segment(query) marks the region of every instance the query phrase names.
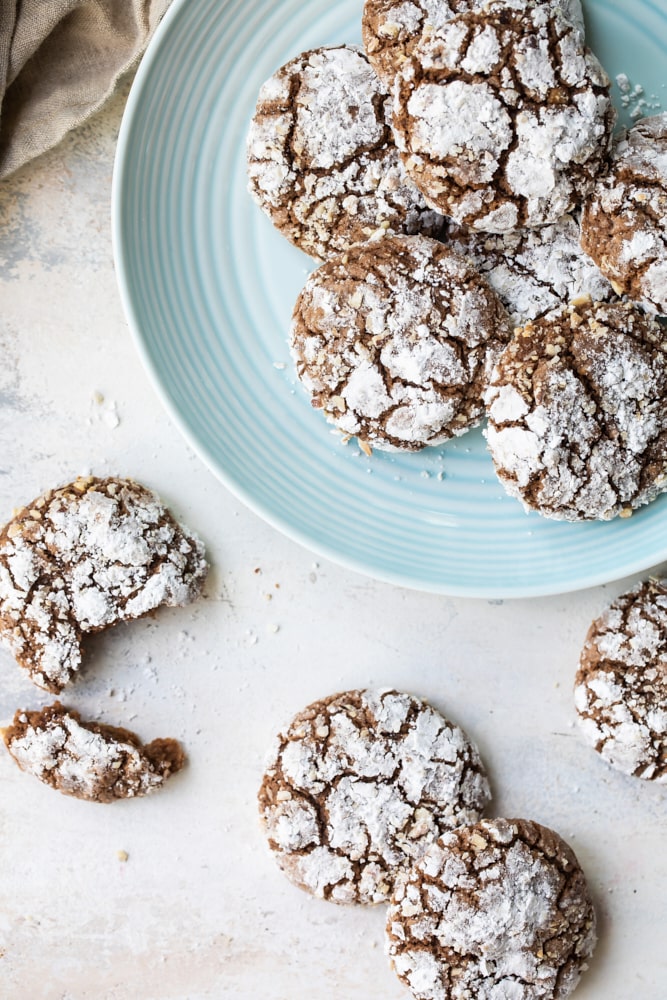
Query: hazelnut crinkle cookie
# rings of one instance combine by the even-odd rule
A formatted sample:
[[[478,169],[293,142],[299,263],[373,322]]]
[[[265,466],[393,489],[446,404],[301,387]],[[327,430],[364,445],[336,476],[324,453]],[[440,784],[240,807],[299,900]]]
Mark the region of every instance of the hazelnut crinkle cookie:
[[[208,571],[202,541],[177,522],[155,494],[132,480],[86,477],[40,496],[20,511],[0,532],[0,638],[37,685],[58,694],[81,668],[83,636],[122,621],[139,617],[162,605],[185,605],[200,595]]]
[[[495,361],[512,334],[502,304],[472,264],[439,243],[424,237],[388,236],[377,242],[357,245],[321,266],[310,276],[296,303],[291,331],[291,349],[299,377],[311,396],[313,406],[322,408],[328,420],[347,436],[357,436],[363,448],[416,450],[445,441],[479,423],[483,415],[482,395]]]
[[[596,262],[618,292],[638,301],[651,312],[667,315],[667,112],[640,122],[618,140],[613,152],[610,170],[599,181],[585,205],[582,220],[582,247]]]
[[[556,833],[530,821],[495,819],[449,833],[436,842],[397,885],[390,905],[387,923],[387,949],[395,972],[419,1000],[565,1000],[576,986],[596,943],[595,914],[584,875],[573,852]]]
[[[631,303],[604,304],[579,303],[536,320],[519,329],[499,360],[486,396],[489,420],[486,436],[496,470],[507,492],[521,500],[527,510],[536,510],[550,518],[573,521],[629,516],[634,509],[651,501],[667,488],[667,331]]]
[[[438,234],[444,221],[426,202],[407,176],[394,141],[391,125],[391,101],[362,52],[349,46],[311,50],[290,61],[262,86],[248,136],[247,155],[250,194],[279,230],[295,245],[315,258],[324,260],[350,245],[386,231]]]
[[[629,775],[662,783],[667,782],[667,586],[664,581],[653,580],[636,585],[634,589],[622,595],[591,625],[583,649],[575,684],[575,702],[582,734],[608,764]]]
[[[581,33],[548,4],[530,4],[518,12],[501,4],[493,5],[493,16],[479,12],[457,15],[435,32],[422,36],[395,80],[394,130],[408,173],[433,207],[462,224],[478,230],[501,233],[523,226],[539,226],[554,222],[577,205],[591,191],[609,149],[616,115],[609,96],[610,82],[600,64],[583,43]]]
[[[1,732],[9,752],[20,768],[62,793],[85,800],[107,803],[120,799],[147,795],[159,789],[169,777],[183,767],[185,758],[179,743],[172,739],[157,739],[144,746],[135,734],[125,729],[98,723],[83,722],[78,712],[68,709],[57,702],[41,711],[17,712],[12,725]]]
[[[339,903],[375,904],[386,901],[398,874],[440,834],[461,824],[476,822],[491,796],[488,783],[478,752],[460,728],[453,725],[420,699],[390,689],[350,691],[319,701],[300,712],[274,743],[259,794],[260,816],[269,844],[281,869],[293,883],[315,895]]]

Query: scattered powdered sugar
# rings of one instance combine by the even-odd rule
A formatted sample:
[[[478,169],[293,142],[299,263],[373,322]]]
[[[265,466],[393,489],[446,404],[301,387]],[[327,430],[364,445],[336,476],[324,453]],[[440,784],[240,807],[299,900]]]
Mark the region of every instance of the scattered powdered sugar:
[[[621,93],[620,102],[622,107],[627,108],[631,120],[638,120],[652,111],[660,109],[661,103],[656,94],[646,96],[644,87],[639,84],[633,86],[627,74],[622,73],[615,76],[616,83]]]
[[[268,840],[280,866],[292,881],[313,894],[341,903],[377,903],[387,899],[398,872],[423,852],[426,846],[444,831],[478,819],[489,798],[489,786],[477,751],[463,732],[417,698],[388,689],[346,692],[307,707],[278,737],[270,755],[259,797],[260,813]]]

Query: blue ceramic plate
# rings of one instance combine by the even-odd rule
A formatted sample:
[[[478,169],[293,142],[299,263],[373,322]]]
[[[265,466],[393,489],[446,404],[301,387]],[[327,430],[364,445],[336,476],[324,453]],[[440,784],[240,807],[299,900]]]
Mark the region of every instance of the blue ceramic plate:
[[[246,194],[244,139],[260,84],[284,62],[308,47],[360,40],[360,0],[175,0],[139,69],[121,129],[113,189],[114,243],[122,300],[142,358],[170,414],[200,456],[234,493],[274,526],[319,554],[375,577],[422,590],[487,598],[551,594],[590,586],[648,568],[667,558],[667,496],[629,519],[605,524],[568,525],[526,514],[498,485],[479,430],[441,448],[416,454],[363,456],[353,442],[344,447],[295,382],[285,344],[292,306],[312,264],[282,239]],[[649,96],[663,97],[667,46],[667,11],[662,0],[585,0],[590,42],[612,77],[623,72]]]

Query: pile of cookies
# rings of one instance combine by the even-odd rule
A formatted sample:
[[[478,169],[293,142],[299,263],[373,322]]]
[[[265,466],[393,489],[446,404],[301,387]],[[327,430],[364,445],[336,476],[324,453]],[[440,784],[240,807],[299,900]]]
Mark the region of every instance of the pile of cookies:
[[[250,193],[288,240],[323,263],[309,278],[295,305],[290,341],[297,372],[316,408],[369,456],[374,448],[414,451],[464,433],[489,415],[487,440],[498,476],[509,493],[547,517],[578,521],[626,516],[667,489],[667,336],[655,315],[667,313],[667,114],[644,121],[615,141],[609,78],[586,44],[579,0],[366,0],[361,24],[365,51],[347,45],[304,52],[277,71],[262,87],[247,139]]]

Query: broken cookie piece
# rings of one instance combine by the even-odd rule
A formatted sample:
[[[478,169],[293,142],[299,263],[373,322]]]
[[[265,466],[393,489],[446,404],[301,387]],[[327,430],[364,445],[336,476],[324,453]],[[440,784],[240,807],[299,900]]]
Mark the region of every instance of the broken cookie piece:
[[[79,713],[56,703],[40,711],[17,712],[12,725],[1,732],[9,752],[20,768],[61,792],[85,800],[106,803],[119,799],[148,795],[161,787],[167,779],[183,767],[185,756],[179,743],[172,739],[157,739],[144,746],[132,731],[99,723],[82,723]]]

